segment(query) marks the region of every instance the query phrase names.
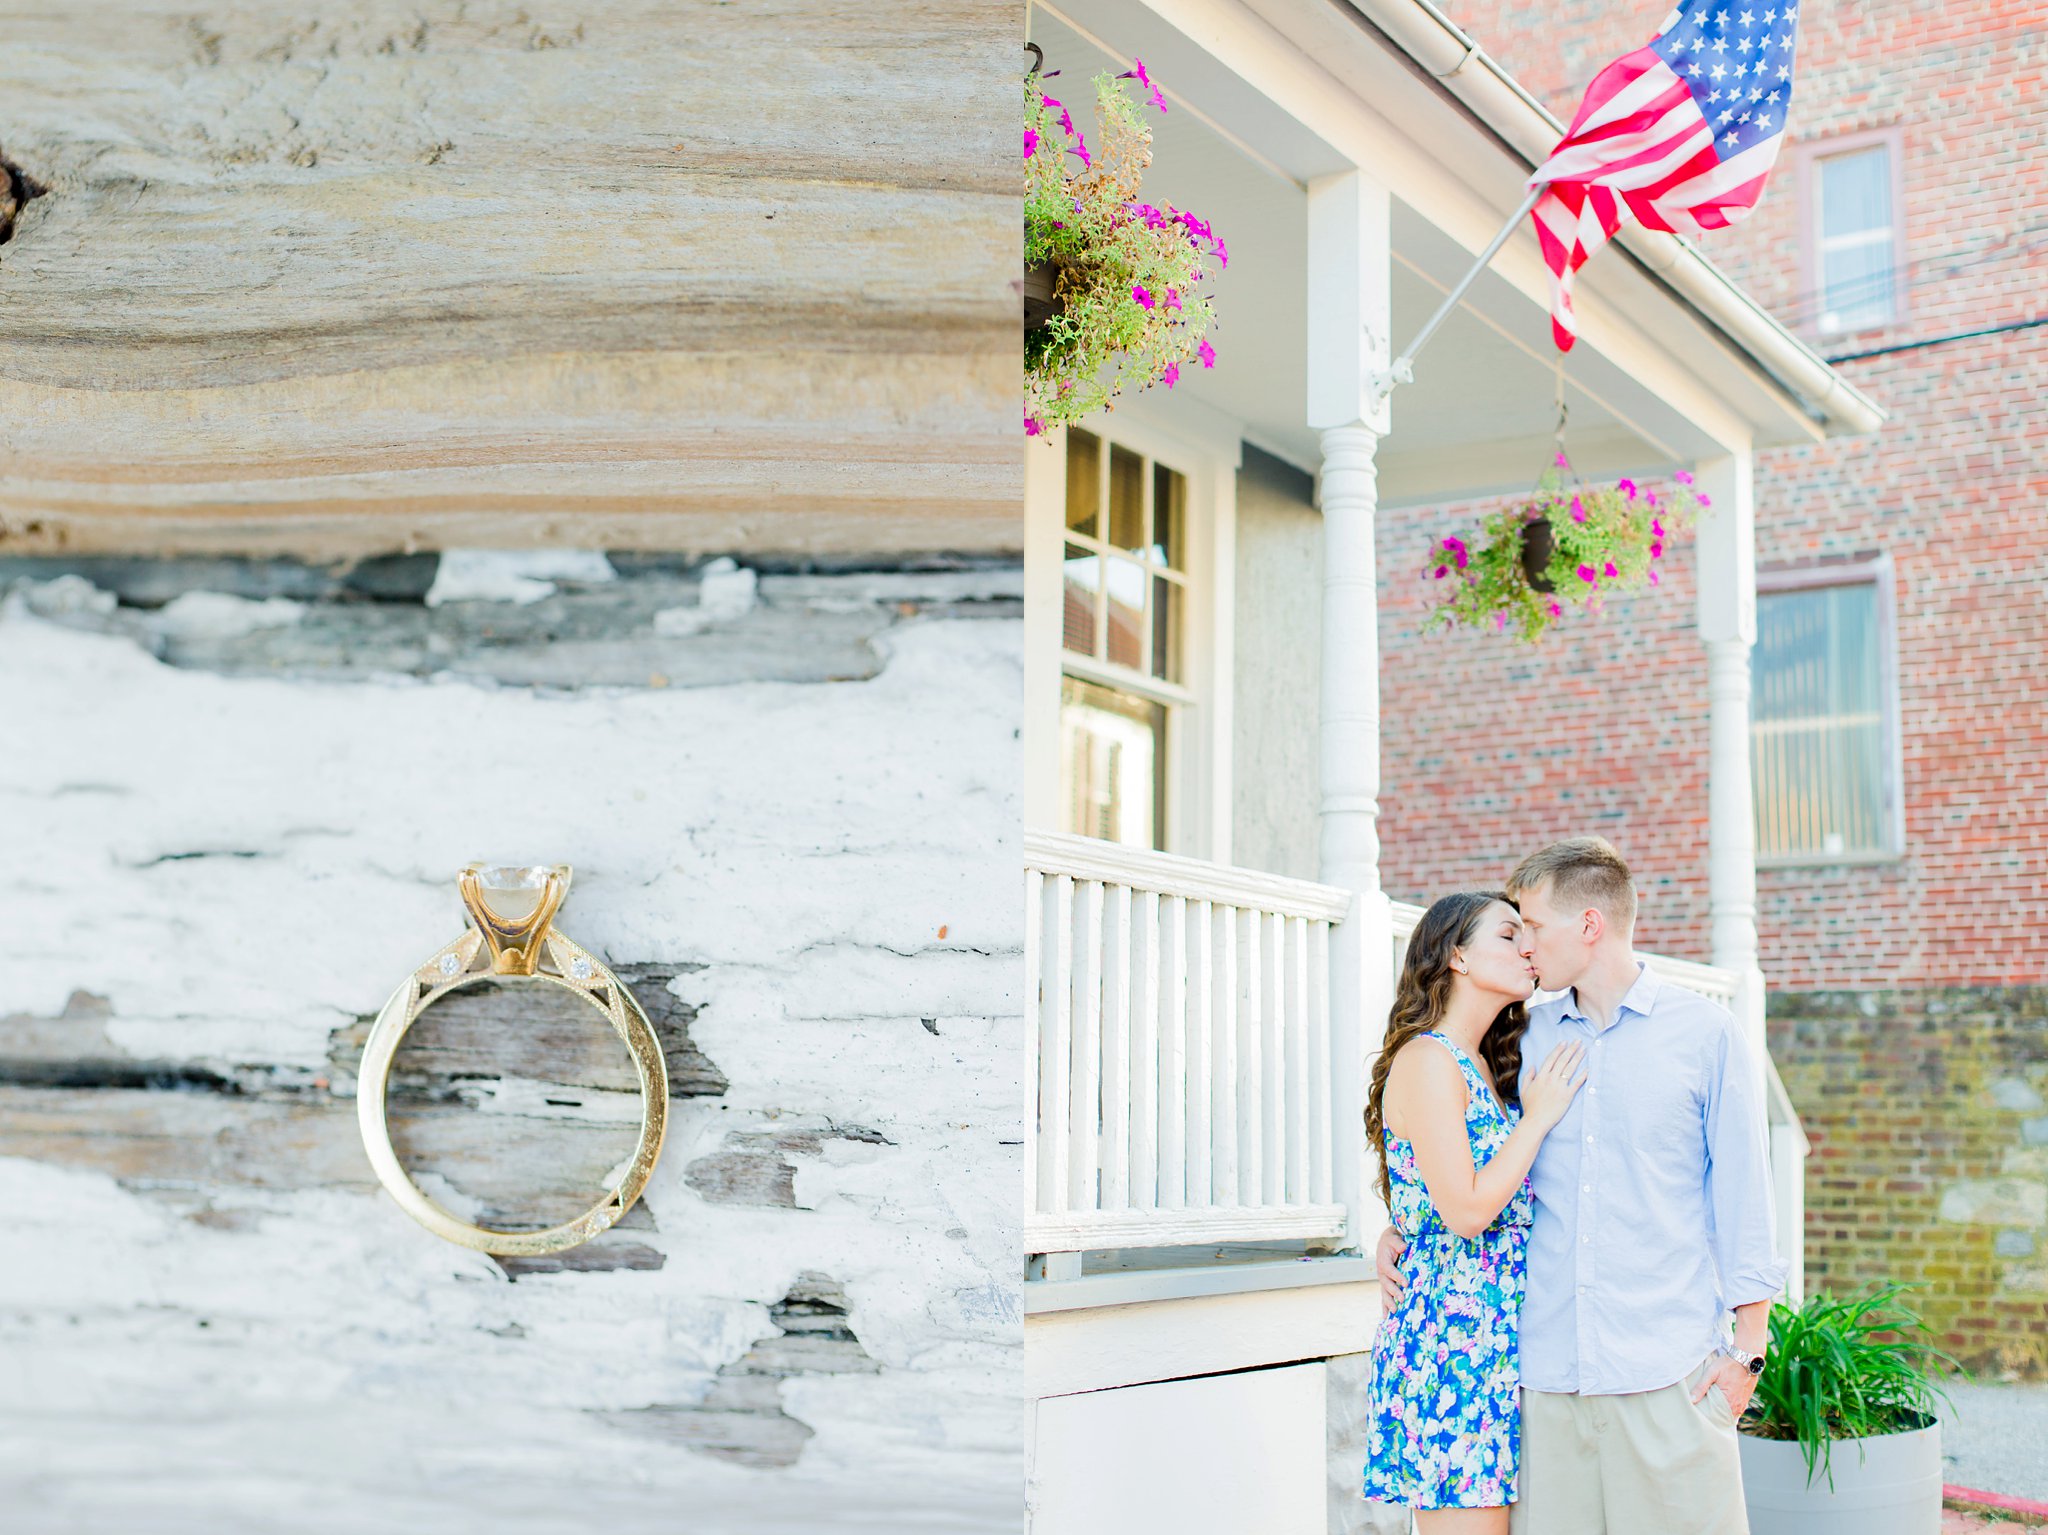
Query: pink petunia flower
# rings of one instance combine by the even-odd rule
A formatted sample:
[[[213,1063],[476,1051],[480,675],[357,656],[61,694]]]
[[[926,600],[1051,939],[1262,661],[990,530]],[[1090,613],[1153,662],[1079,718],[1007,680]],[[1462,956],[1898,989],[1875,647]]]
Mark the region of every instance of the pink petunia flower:
[[[1648,574],[1649,584],[1653,586],[1660,584],[1659,573],[1653,569]]]
[[[1136,78],[1144,86],[1150,90],[1154,87],[1141,58],[1133,57],[1133,69],[1117,78]]]
[[[1440,580],[1446,577],[1449,573],[1449,567],[1440,565],[1433,572],[1434,578]]]
[[[1666,536],[1665,532],[1660,519],[1653,518],[1652,525],[1652,531],[1654,536],[1660,539]]]
[[[1603,573],[1605,577],[1614,578],[1620,574],[1617,568],[1613,562],[1611,560],[1604,562]]]
[[[1551,617],[1561,617],[1563,612],[1562,605],[1558,602],[1553,600],[1549,605],[1548,611]]]
[[[1167,388],[1172,388],[1177,382],[1179,375],[1179,363],[1169,363],[1161,375],[1161,380]]]
[[[1711,498],[1705,494],[1699,494],[1696,499],[1699,506],[1706,509],[1712,505]]]
[[[1503,612],[1497,612],[1494,616],[1494,626],[1497,633],[1504,630],[1508,622],[1508,615]]]
[[[1571,501],[1571,509],[1574,522],[1582,524],[1587,521],[1588,514],[1582,503],[1581,499],[1578,495],[1574,495]]]
[[[1657,499],[1654,491],[1645,491],[1644,496],[1646,504],[1654,508],[1657,504]]]
[[[1694,477],[1689,471],[1679,470],[1673,476],[1676,482],[1683,485],[1691,485],[1695,482]]]
[[[1629,500],[1634,500],[1637,495],[1637,488],[1632,480],[1624,478],[1618,481],[1617,488],[1622,491]]]
[[[1577,574],[1582,581],[1591,584],[1597,584],[1597,574],[1591,565],[1581,564],[1577,569]]]
[[[1567,456],[1564,451],[1560,449],[1557,453],[1554,461],[1555,467],[1562,468],[1568,467],[1568,461]]]
[[[1660,558],[1665,550],[1662,541],[1654,541],[1650,547],[1650,554],[1652,558]]]
[[[1167,102],[1159,88],[1154,87],[1146,103],[1154,106],[1163,114],[1169,110]]]
[[[1167,311],[1174,312],[1180,311],[1182,307],[1181,301],[1177,291],[1169,288],[1166,293],[1164,300],[1164,306]]]
[[[1208,341],[1204,340],[1198,344],[1197,354],[1202,364],[1205,368],[1213,369],[1215,361],[1215,351]]]
[[[1023,157],[1028,160],[1032,157],[1040,141],[1040,137],[1036,130],[1027,127],[1024,131],[1023,148]]]
[[[1084,140],[1077,133],[1075,146],[1070,151],[1079,157],[1085,170],[1092,170],[1092,156]]]
[[[1152,294],[1142,285],[1134,285],[1132,291],[1133,300],[1142,308],[1150,312],[1155,306],[1155,300]]]
[[[1033,436],[1040,435],[1043,430],[1043,424],[1036,418],[1032,417],[1027,414],[1024,419],[1024,426],[1027,436]]]

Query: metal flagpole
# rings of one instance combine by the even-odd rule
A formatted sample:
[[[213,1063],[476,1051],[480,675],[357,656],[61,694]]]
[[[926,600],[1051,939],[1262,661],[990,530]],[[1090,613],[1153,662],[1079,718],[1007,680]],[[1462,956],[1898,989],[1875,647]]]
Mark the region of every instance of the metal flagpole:
[[[1412,364],[1417,354],[1452,311],[1477,277],[1484,270],[1522,221],[1531,211],[1547,187],[1547,183],[1532,188],[1522,203],[1509,217],[1469,270],[1447,294],[1440,306],[1405,349],[1376,381],[1376,398],[1384,400],[1399,383],[1413,382]]]

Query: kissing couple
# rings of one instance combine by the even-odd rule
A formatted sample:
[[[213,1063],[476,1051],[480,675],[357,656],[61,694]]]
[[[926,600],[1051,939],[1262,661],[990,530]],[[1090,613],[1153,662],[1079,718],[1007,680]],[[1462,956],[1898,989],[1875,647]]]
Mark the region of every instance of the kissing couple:
[[[1514,869],[1505,891],[1449,894],[1427,909],[1411,938],[1367,1098],[1366,1133],[1382,1154],[1380,1193],[1392,1218],[1377,1250],[1384,1316],[1374,1344],[1365,1498],[1412,1509],[1421,1535],[1747,1535],[1735,1428],[1762,1370],[1770,1307],[1788,1272],[1775,1249],[1761,1064],[1727,1009],[1653,972],[1632,950],[1636,895],[1627,863],[1603,838],[1575,838],[1543,848]]]

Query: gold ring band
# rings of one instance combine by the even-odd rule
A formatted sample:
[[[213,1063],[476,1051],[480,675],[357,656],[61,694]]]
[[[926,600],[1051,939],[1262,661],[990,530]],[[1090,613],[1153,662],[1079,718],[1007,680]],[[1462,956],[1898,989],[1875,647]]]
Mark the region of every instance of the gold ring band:
[[[506,869],[478,864],[464,869],[458,885],[472,925],[400,983],[380,1012],[366,1041],[358,1081],[358,1120],[368,1158],[383,1187],[409,1216],[436,1235],[463,1246],[506,1256],[535,1256],[574,1247],[614,1225],[642,1194],[659,1157],[666,1129],[667,1077],[661,1045],[636,998],[599,959],[554,929],[553,919],[567,893],[571,875],[568,865]],[[540,1231],[498,1231],[464,1222],[428,1197],[404,1170],[391,1143],[385,1101],[392,1062],[405,1035],[424,1010],[454,990],[492,980],[527,981],[564,987],[603,1013],[632,1055],[643,1100],[639,1140],[616,1189],[575,1220]]]

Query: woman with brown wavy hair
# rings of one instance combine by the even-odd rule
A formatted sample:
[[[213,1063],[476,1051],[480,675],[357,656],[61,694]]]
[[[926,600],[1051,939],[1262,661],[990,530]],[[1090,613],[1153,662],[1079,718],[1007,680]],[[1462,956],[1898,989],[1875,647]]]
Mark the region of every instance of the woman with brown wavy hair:
[[[1563,1115],[1580,1084],[1581,1047],[1559,1046],[1532,1075],[1516,1103],[1527,1002],[1537,983],[1515,907],[1499,892],[1466,892],[1443,897],[1425,912],[1410,940],[1384,1042],[1373,1068],[1365,1117],[1368,1136],[1381,1151],[1380,1192],[1407,1243],[1405,1294],[1383,1322],[1375,1345],[1365,1497],[1413,1509],[1419,1535],[1505,1535],[1519,1471],[1519,1324],[1532,1202],[1526,1180],[1538,1146]]]

